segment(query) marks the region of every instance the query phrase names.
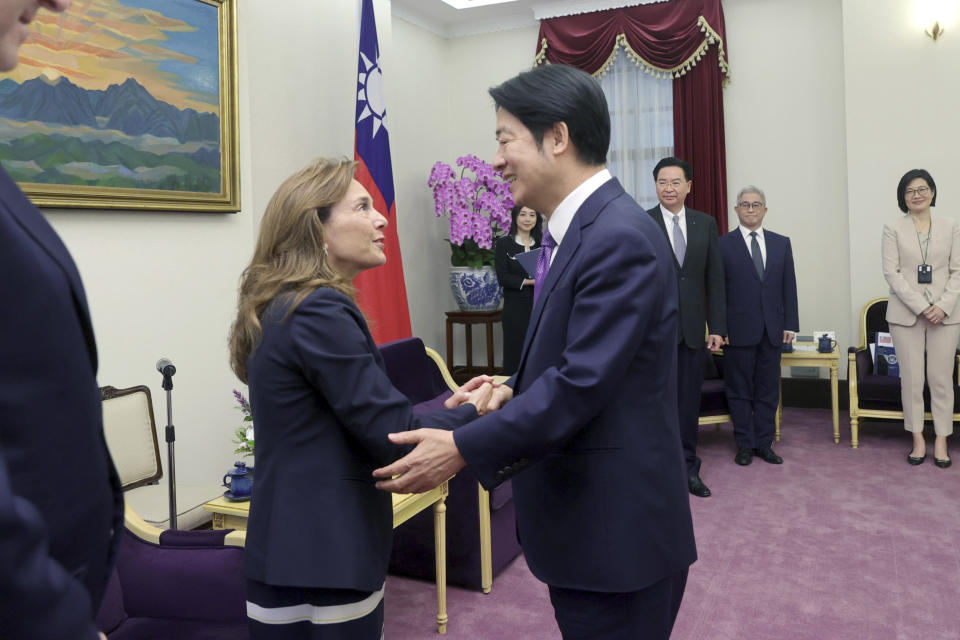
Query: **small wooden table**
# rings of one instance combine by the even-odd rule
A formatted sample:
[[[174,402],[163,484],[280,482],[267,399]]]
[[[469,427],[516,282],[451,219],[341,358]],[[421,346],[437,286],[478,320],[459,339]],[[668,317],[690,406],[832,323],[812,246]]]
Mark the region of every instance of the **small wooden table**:
[[[437,611],[436,619],[439,633],[445,635],[448,621],[446,606],[446,511],[445,500],[449,491],[447,482],[428,492],[420,494],[393,494],[393,528],[397,527],[418,513],[432,505],[434,512],[435,564],[436,569]],[[236,502],[221,496],[203,505],[204,510],[212,512],[212,529],[247,530],[250,502]]]
[[[781,354],[781,366],[804,366],[822,368],[829,368],[830,376],[834,441],[838,444],[840,440],[839,427],[838,394],[838,371],[840,355],[836,347],[829,353],[822,353],[818,351],[798,351],[786,352]],[[777,440],[779,440],[779,427],[782,416],[782,381],[781,383],[781,399],[778,405],[776,420],[777,428]],[[816,343],[798,343],[804,345],[813,345]]]
[[[494,352],[493,329],[494,324],[501,322],[501,311],[446,311],[446,361],[447,367],[455,380],[461,383],[477,375],[482,374],[494,375],[499,371],[494,365]],[[481,324],[485,326],[487,364],[486,368],[475,367],[473,363],[473,349],[472,330],[474,324]],[[454,366],[453,357],[453,324],[465,324],[465,341],[466,365],[462,367]]]

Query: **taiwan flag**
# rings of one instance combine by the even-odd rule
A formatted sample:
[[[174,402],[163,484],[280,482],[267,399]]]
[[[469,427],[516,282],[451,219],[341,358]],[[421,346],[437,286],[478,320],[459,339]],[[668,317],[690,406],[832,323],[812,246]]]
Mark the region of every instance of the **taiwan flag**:
[[[378,42],[372,0],[361,0],[361,12],[359,48],[358,83],[355,130],[355,160],[359,163],[355,178],[370,192],[375,208],[387,217],[389,224],[385,231],[386,264],[363,272],[355,278],[354,283],[358,291],[360,305],[368,319],[372,335],[378,344],[412,336],[398,235],[391,160],[385,108]]]

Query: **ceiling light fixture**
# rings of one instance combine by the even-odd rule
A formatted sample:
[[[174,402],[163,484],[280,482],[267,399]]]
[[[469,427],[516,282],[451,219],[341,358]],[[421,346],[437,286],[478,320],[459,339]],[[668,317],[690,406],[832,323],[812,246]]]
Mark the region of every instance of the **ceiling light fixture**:
[[[517,0],[441,0],[446,4],[458,10],[472,8],[489,5],[502,4],[509,2],[514,2]]]

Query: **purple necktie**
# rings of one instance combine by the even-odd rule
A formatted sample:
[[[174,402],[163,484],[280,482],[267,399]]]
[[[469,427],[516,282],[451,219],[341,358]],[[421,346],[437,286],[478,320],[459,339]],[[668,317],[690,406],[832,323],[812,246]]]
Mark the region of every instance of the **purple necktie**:
[[[541,244],[541,251],[538,257],[534,280],[534,304],[536,304],[540,291],[543,285],[550,266],[550,262],[553,249],[556,247],[556,243],[550,234],[548,229],[545,224]]]

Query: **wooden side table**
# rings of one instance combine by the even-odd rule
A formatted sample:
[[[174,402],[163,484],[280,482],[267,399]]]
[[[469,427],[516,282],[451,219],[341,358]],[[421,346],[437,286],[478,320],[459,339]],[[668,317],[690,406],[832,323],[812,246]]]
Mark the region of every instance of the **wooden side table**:
[[[501,321],[501,310],[487,312],[475,311],[446,311],[446,364],[454,379],[459,383],[464,382],[477,375],[482,374],[494,375],[500,372],[494,365],[493,325]],[[485,368],[475,367],[473,361],[473,348],[472,331],[475,324],[485,324],[487,365]],[[455,366],[453,360],[453,324],[461,324],[465,326],[465,340],[466,366]]]
[[[840,354],[836,347],[830,353],[823,353],[813,350],[798,350],[782,353],[781,358],[781,366],[802,366],[824,368],[829,368],[831,395],[831,402],[833,425],[833,437],[835,443],[839,443],[840,438],[839,431],[838,388],[838,371]],[[779,442],[779,430],[782,414],[782,380],[781,382],[781,400],[778,405],[776,417],[777,433],[777,439]],[[814,343],[799,343],[795,345],[812,346]]]
[[[394,529],[416,514],[432,506],[434,511],[435,562],[436,571],[437,611],[436,619],[439,633],[445,635],[448,621],[446,606],[446,507],[445,500],[449,493],[448,482],[444,483],[433,490],[419,494],[392,494]],[[233,502],[221,496],[203,505],[204,510],[212,512],[213,516],[212,529],[230,528],[246,532],[249,514],[250,502]]]

